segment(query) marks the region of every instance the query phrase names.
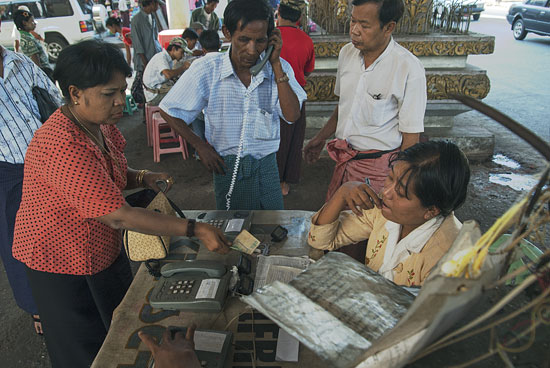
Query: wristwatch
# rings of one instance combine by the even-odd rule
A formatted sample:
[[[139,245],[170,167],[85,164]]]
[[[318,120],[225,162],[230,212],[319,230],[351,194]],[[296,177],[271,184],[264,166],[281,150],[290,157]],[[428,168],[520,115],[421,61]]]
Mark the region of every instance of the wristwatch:
[[[282,77],[278,78],[275,80],[277,84],[282,83],[289,82],[289,78],[287,74],[285,72],[284,75]]]
[[[186,234],[186,236],[190,238],[195,236],[195,228],[196,220],[194,219],[188,219],[187,229]]]

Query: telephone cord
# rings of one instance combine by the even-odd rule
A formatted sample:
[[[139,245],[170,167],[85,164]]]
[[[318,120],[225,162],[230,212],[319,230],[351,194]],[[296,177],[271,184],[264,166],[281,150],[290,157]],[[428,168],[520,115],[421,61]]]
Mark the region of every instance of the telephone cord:
[[[245,100],[244,111],[243,124],[241,130],[239,145],[238,146],[236,158],[232,175],[229,189],[226,195],[226,210],[229,211],[231,203],[231,198],[236,182],[241,155],[243,150],[245,134],[245,130],[248,119],[249,99],[249,94],[247,91],[245,94]]]

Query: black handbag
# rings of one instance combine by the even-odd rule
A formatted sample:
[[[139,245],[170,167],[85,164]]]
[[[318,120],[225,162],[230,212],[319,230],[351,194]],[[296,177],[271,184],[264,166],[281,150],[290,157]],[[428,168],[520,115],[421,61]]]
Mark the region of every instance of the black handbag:
[[[34,85],[32,92],[33,96],[37,103],[40,116],[40,121],[43,123],[57,110],[58,106],[52,98],[46,89]]]

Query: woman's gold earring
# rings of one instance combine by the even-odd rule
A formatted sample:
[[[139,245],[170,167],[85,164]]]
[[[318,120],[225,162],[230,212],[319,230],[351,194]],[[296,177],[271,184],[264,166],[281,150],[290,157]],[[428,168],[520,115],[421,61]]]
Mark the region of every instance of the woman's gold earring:
[[[79,104],[78,101],[74,101],[74,105],[78,105]]]

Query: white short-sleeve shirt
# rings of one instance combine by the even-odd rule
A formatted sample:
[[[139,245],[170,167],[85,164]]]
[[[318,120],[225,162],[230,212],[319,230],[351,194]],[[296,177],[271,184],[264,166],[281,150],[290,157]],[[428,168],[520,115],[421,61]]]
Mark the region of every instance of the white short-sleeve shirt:
[[[173,60],[164,48],[162,51],[154,55],[148,63],[144,71],[143,78],[143,84],[151,89],[155,89],[160,87],[163,83],[167,82],[167,78],[162,74],[162,71],[168,69],[172,69],[173,65]],[[151,92],[144,88],[144,93],[147,103],[155,98],[157,94]]]
[[[370,150],[390,150],[398,148],[402,142],[402,133],[419,133],[424,131],[424,117],[427,99],[425,71],[420,61],[407,50],[391,39],[385,50],[368,68],[364,68],[364,60],[359,50],[354,47],[352,43],[347,44],[340,50],[335,90],[335,94],[339,96],[339,108],[336,138],[347,140],[355,150],[361,151]]]

